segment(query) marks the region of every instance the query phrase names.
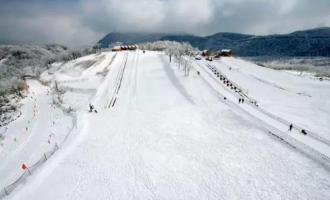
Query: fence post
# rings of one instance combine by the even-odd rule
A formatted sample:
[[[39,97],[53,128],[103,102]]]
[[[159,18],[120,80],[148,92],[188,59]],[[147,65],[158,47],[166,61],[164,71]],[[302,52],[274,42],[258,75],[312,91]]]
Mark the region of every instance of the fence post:
[[[27,168],[27,170],[30,176],[32,174],[29,168]]]
[[[7,197],[9,195],[8,190],[7,192],[6,187],[4,187],[4,191]]]
[[[23,179],[27,177],[22,175],[20,178],[18,178],[15,182],[8,186],[5,186],[3,189],[5,195],[8,196],[9,196],[11,192],[9,192],[12,191],[16,188],[16,185],[13,184],[16,183],[19,179],[23,178]],[[25,169],[23,173],[25,175],[27,172],[30,175],[32,175],[32,173],[28,167],[26,167],[26,171]],[[54,148],[53,153],[55,153],[59,148],[58,144],[56,142],[55,146],[55,150]],[[14,188],[12,189],[10,189],[10,191],[8,191],[7,188],[8,187],[10,186]],[[44,155],[44,156],[47,161],[47,156],[45,152]],[[3,191],[1,190],[0,190],[1,193]],[[2,198],[0,195],[0,199]]]
[[[59,147],[57,143],[55,144],[55,148],[56,150],[55,151],[59,149]]]

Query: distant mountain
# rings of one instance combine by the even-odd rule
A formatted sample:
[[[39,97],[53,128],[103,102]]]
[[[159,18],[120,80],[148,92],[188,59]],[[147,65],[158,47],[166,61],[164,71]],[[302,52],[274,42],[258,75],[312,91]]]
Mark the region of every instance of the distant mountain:
[[[142,33],[123,33],[115,32],[107,35],[102,39],[98,42],[101,46],[101,48],[106,48],[110,45],[117,42],[121,42],[128,45],[130,44],[134,44],[148,42],[152,42],[160,40],[167,35],[165,34],[158,34],[150,33],[152,34]]]
[[[103,48],[108,46],[113,43],[117,42],[121,42],[125,44],[133,44],[147,42],[151,42],[159,40],[168,40],[182,42],[189,42],[191,45],[200,49],[208,49],[214,51],[226,48],[232,49],[235,55],[244,56],[330,56],[330,28],[318,28],[302,31],[298,31],[288,34],[279,34],[263,36],[250,35],[235,33],[218,33],[210,36],[202,37],[192,35],[156,34],[132,33],[110,33],[98,42]]]

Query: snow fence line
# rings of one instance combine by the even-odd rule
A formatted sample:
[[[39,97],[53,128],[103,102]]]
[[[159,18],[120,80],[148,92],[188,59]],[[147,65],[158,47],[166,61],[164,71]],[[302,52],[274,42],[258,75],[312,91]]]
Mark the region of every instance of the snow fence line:
[[[23,183],[28,176],[32,175],[33,172],[43,164],[51,157],[54,155],[57,150],[59,150],[59,146],[56,144],[55,144],[52,150],[43,154],[41,158],[36,162],[30,166],[29,165],[28,170],[26,170],[22,173],[20,177],[18,178],[12,183],[6,186],[2,189],[0,191],[0,199],[2,199],[11,194],[19,185]]]

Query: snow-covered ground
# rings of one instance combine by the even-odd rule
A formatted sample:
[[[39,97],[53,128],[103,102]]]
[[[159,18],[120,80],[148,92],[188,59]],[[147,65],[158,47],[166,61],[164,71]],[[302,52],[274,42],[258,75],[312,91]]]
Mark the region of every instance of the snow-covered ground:
[[[87,56],[65,64],[64,65],[54,64],[55,67],[41,75],[42,82],[35,80],[28,80],[29,90],[28,96],[21,102],[23,106],[21,109],[22,116],[7,126],[0,128],[1,133],[5,137],[1,140],[0,151],[0,158],[1,162],[0,169],[0,188],[2,189],[7,185],[14,182],[23,172],[20,168],[23,163],[29,165],[36,163],[44,154],[52,150],[56,144],[61,144],[75,128],[76,124],[77,116],[80,116],[79,111],[88,109],[89,100],[96,91],[98,84],[104,77],[101,75],[95,75],[99,71],[92,71],[95,76],[90,75],[72,76],[72,73],[61,73],[70,66],[72,70],[83,72],[87,74],[90,70],[98,68],[101,72],[108,66],[109,62],[114,55],[111,54],[107,55],[97,55]],[[58,100],[54,87],[55,81],[64,94],[59,96],[63,101],[60,106],[56,103]],[[88,62],[86,61],[97,63],[97,66],[92,65],[87,69],[82,68],[81,65],[76,66],[76,63]],[[67,113],[69,106],[74,111],[71,113]],[[107,57],[106,63],[100,63]],[[76,83],[76,87],[72,86]]]
[[[217,77],[208,72],[207,63],[191,61],[192,67],[187,78],[175,62],[169,63],[169,57],[159,52],[131,52],[107,53],[85,57],[63,65],[54,65],[54,68],[42,75],[42,80],[49,83],[47,87],[35,81],[30,81],[31,96],[24,101],[23,117],[10,125],[5,145],[1,151],[1,159],[8,163],[0,167],[0,188],[10,183],[19,172],[20,164],[32,162],[51,146],[48,142],[50,132],[54,132],[60,147],[57,153],[36,171],[7,198],[12,199],[330,199],[330,169],[326,159],[320,162],[319,158],[313,158],[313,154],[306,154],[305,146],[318,152],[307,139],[298,140],[302,145],[298,145],[282,135],[285,140],[278,139],[277,134],[291,134],[284,132],[281,122],[261,119],[258,109],[262,109],[274,115],[284,118],[317,134],[322,138],[330,139],[328,128],[330,85],[327,81],[321,82],[255,66],[248,62],[233,58],[226,58],[211,64],[240,86],[250,96],[258,101],[260,108],[238,104],[236,96],[216,82]],[[61,106],[52,106],[54,91],[47,92],[54,87],[56,81],[57,86],[64,94],[58,98],[62,100]],[[30,133],[13,133],[24,128],[30,122],[34,128],[29,128]],[[88,113],[88,103],[93,103],[99,113]],[[68,115],[62,111],[69,108],[74,109],[74,115]],[[37,108],[36,115],[28,109]],[[325,151],[321,152],[326,154],[328,146],[323,143]],[[16,143],[12,143],[13,137],[17,137]]]
[[[31,81],[27,82],[30,86],[30,94],[22,101],[23,105],[21,109],[23,115],[5,127],[1,127],[1,131],[5,131],[4,138],[0,147],[0,158],[1,162],[0,169],[0,184],[2,187],[16,180],[21,173],[20,166],[23,163],[28,162],[26,163],[37,162],[43,154],[52,149],[54,144],[62,139],[70,128],[71,124],[70,118],[64,115],[61,110],[52,105],[52,98],[49,94],[49,90],[37,81]]]
[[[320,81],[312,79],[308,77],[300,77],[281,71],[272,70],[267,68],[260,67],[244,60],[232,58],[222,58],[222,59],[213,64],[218,68],[233,81],[239,85],[252,97],[256,99],[261,107],[274,114],[293,123],[317,133],[330,141],[330,81]]]

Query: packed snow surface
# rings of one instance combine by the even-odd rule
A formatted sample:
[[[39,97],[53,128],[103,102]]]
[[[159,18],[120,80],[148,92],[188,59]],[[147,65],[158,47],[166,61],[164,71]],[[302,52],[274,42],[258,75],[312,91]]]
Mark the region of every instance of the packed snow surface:
[[[53,106],[55,92],[48,91],[50,86],[44,85],[36,81],[30,81],[31,94],[24,102],[22,117],[8,126],[6,141],[1,148],[0,187],[7,186],[21,172],[19,168],[21,163],[33,163],[56,142],[61,146],[58,152],[21,184],[7,199],[170,199],[330,199],[330,170],[328,160],[329,147],[326,141],[330,139],[330,109],[329,105],[330,83],[326,81],[322,82],[260,67],[237,58],[225,58],[212,62],[212,66],[240,86],[244,93],[258,101],[259,107],[246,104],[239,104],[236,94],[221,84],[208,67],[209,63],[186,58],[189,65],[189,77],[184,74],[184,63],[169,62],[168,56],[160,52],[143,52],[138,50],[130,52],[107,53],[95,54],[64,64],[56,64],[40,78],[54,87],[55,82],[60,91],[64,91],[61,97],[60,106]],[[291,133],[283,122],[274,120],[271,116],[290,121],[298,127]],[[317,137],[312,138],[308,135],[299,135],[298,130],[301,126],[314,133]],[[90,102],[98,112],[88,112]],[[70,115],[63,110],[70,108],[75,111]],[[34,114],[30,110],[34,108],[38,111]],[[12,142],[15,136],[18,141]],[[30,127],[25,130],[26,123]]]

